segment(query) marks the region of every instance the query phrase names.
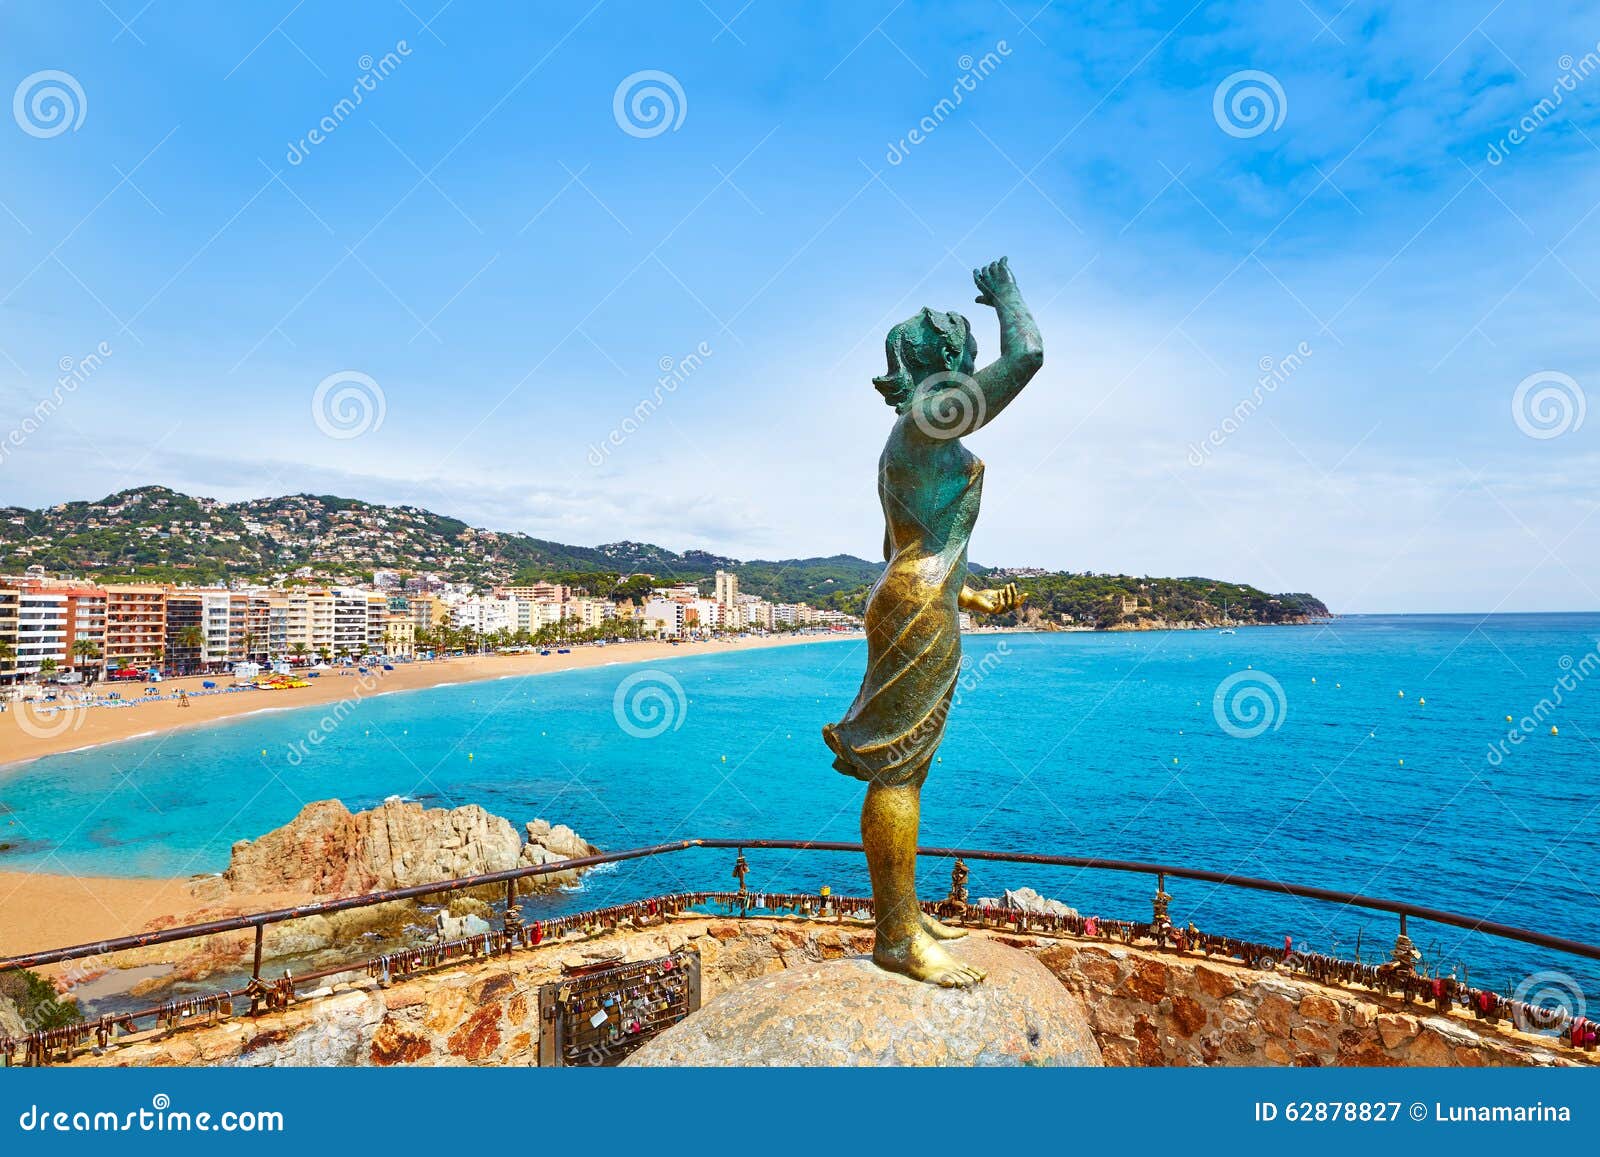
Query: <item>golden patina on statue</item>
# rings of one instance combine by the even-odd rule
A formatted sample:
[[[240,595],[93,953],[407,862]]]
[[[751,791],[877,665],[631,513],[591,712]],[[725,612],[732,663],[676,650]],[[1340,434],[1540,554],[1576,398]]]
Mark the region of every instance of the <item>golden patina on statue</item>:
[[[1003,613],[1021,603],[1015,585],[979,591],[966,588],[968,542],[979,511],[984,465],[959,440],[988,423],[1012,401],[1042,365],[1044,351],[1036,325],[1003,258],[973,273],[979,303],[995,308],[1000,325],[1002,354],[993,364],[976,371],[977,346],[966,317],[926,309],[891,330],[886,341],[888,371],[873,382],[898,415],[879,461],[878,490],[886,524],[884,551],[887,566],[869,596],[865,617],[869,661],[862,685],[846,717],[823,730],[837,769],[869,784],[860,820],[873,891],[876,928],[874,959],[882,968],[932,983],[958,987],[980,982],[985,972],[964,962],[938,943],[963,935],[923,915],[915,890],[921,789],[943,734],[960,670],[959,612]]]

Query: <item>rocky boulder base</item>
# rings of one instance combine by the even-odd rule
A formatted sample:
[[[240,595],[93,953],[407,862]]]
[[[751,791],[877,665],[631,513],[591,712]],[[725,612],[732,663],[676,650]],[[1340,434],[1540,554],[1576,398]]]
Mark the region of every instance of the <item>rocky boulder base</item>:
[[[969,937],[954,948],[961,957],[987,970],[987,981],[967,989],[943,989],[882,971],[867,956],[853,956],[750,981],[723,995],[633,1054],[624,1064],[651,1067],[686,1066],[997,1066],[1098,1067],[1103,1063],[1082,1003],[1033,957],[985,938]]]
[[[504,870],[594,853],[596,849],[568,827],[538,820],[528,824],[526,843],[510,822],[473,804],[451,809],[426,809],[419,803],[390,798],[377,808],[352,814],[339,799],[308,803],[293,821],[254,840],[243,840],[233,845],[229,867],[211,888],[219,893],[298,893],[310,897],[345,896]],[[568,881],[550,876],[551,883]]]

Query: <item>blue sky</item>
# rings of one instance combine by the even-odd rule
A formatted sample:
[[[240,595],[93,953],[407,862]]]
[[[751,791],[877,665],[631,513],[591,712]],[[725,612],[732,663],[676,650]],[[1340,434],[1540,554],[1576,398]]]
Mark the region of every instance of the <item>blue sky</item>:
[[[12,2],[0,8],[0,94],[25,90],[0,131],[0,388],[12,437],[0,467],[0,502],[38,505],[153,481],[224,498],[308,490],[422,505],[487,525],[583,544],[631,538],[752,557],[875,552],[882,538],[872,473],[890,415],[872,388],[887,327],[925,305],[967,312],[987,359],[997,340],[991,311],[973,304],[969,268],[1006,253],[1046,337],[1046,366],[1021,400],[970,444],[990,465],[975,560],[1151,574],[1205,574],[1320,594],[1338,611],[1599,609],[1598,418],[1578,419],[1600,377],[1594,323],[1600,300],[1600,6],[1364,3],[1048,5],[861,2],[797,6],[744,0],[546,5],[384,0],[350,3]],[[382,395],[382,420],[353,437],[328,437],[312,408],[319,383],[349,371]],[[628,121],[626,77],[665,72],[674,128]],[[46,69],[70,75],[82,120],[63,130],[26,100]],[[1239,72],[1267,73],[1272,127],[1227,118]],[[24,423],[60,374],[104,344],[111,352],[44,422]],[[710,350],[642,423],[628,421],[668,363]],[[1294,368],[1264,392],[1257,381],[1287,359]],[[359,106],[337,109],[367,75]]]

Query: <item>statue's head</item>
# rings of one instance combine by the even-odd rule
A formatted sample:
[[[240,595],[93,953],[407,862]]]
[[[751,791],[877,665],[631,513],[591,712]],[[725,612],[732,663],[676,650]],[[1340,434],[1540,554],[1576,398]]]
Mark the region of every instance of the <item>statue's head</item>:
[[[958,375],[970,377],[975,367],[977,346],[966,318],[954,312],[939,312],[924,308],[914,317],[893,327],[886,337],[887,373],[874,379],[874,384],[889,405],[900,411],[908,405],[918,386],[932,376],[944,374],[956,385]]]

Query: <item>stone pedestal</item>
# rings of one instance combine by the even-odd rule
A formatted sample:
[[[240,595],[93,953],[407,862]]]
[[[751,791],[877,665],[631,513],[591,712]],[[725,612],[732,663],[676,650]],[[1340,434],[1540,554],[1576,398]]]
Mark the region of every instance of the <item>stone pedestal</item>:
[[[1103,1062],[1081,1001],[1034,957],[975,935],[950,944],[952,952],[988,971],[987,981],[968,989],[944,989],[881,971],[865,956],[794,968],[747,982],[722,995],[630,1056],[624,1064],[638,1066],[1097,1066]]]

